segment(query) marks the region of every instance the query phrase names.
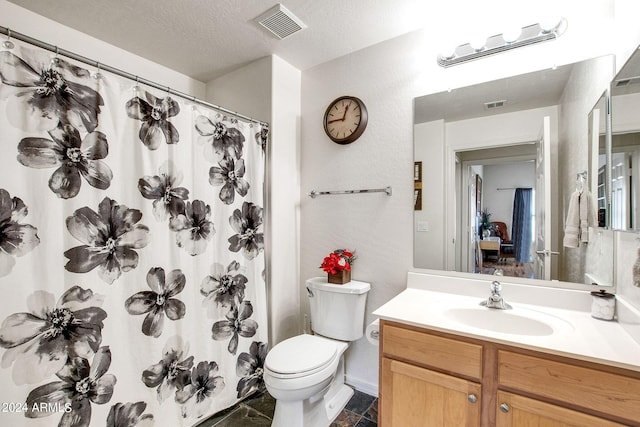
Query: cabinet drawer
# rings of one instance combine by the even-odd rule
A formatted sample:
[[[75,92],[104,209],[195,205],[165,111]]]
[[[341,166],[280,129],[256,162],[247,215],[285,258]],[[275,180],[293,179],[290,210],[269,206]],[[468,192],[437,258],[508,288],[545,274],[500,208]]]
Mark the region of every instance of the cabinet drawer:
[[[521,354],[508,351],[500,350],[498,354],[498,378],[499,386],[503,386],[544,397],[564,402],[581,408],[590,409],[598,412],[612,414],[631,420],[640,420],[640,380],[612,373]]]
[[[479,381],[482,377],[482,345],[464,342],[392,325],[384,323],[382,337],[382,351],[384,355],[466,376]]]

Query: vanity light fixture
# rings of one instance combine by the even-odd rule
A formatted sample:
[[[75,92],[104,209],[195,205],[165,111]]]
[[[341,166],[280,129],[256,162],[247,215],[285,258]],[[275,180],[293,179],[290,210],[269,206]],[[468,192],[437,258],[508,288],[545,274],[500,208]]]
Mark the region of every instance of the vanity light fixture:
[[[543,22],[530,25],[518,29],[510,29],[503,33],[488,37],[483,46],[476,41],[459,45],[452,52],[438,55],[437,61],[440,66],[444,67],[448,67],[509,50],[542,42],[555,39],[564,33],[567,27],[567,20],[564,18],[560,18],[553,23],[549,23]]]

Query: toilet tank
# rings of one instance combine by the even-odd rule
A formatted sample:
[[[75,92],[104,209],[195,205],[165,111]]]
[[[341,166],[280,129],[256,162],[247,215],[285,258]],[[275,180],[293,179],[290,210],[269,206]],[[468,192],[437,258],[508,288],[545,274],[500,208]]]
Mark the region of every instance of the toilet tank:
[[[326,277],[317,277],[306,280],[311,312],[311,324],[313,332],[326,337],[344,341],[354,341],[363,336],[366,297],[370,287],[369,283],[354,280],[342,285],[329,284]]]

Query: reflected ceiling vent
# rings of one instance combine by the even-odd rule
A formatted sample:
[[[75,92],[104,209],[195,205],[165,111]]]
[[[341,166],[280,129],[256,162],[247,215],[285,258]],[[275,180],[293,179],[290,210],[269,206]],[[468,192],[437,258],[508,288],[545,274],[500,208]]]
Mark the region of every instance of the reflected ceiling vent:
[[[278,39],[283,39],[293,34],[306,28],[306,25],[281,4],[277,4],[266,12],[259,16],[254,21]]]
[[[615,87],[623,87],[627,86],[640,84],[640,76],[636,77],[633,77],[625,79],[617,80],[615,83]]]
[[[497,100],[499,101],[485,102],[484,105],[485,110],[490,110],[492,109],[504,107],[504,105],[508,102],[505,100]]]

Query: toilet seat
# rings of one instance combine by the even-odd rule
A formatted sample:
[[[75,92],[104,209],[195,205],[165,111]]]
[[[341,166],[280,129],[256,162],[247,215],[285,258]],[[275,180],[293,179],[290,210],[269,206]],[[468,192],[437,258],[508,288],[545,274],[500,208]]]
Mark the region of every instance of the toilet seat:
[[[276,345],[267,355],[265,362],[265,368],[272,377],[279,378],[298,378],[311,375],[324,369],[335,361],[338,356],[338,343],[331,340],[314,335],[307,335],[306,334],[290,338]]]

